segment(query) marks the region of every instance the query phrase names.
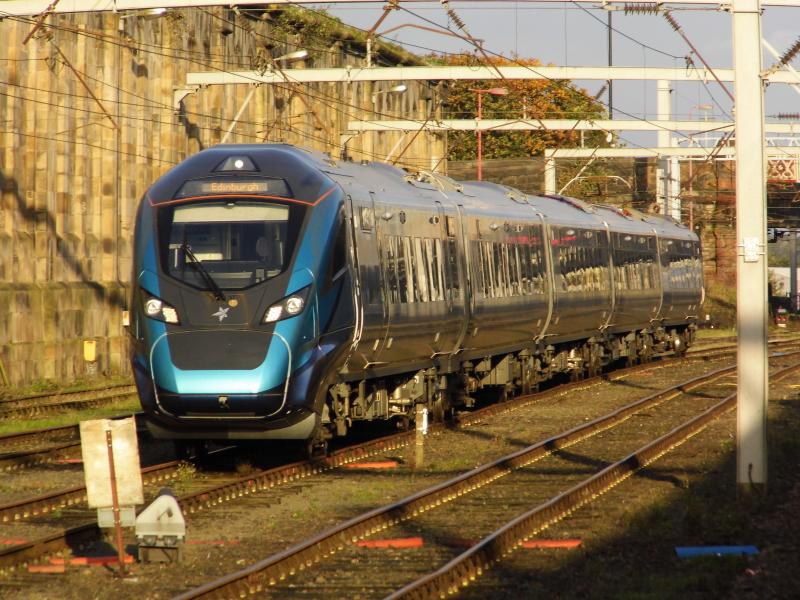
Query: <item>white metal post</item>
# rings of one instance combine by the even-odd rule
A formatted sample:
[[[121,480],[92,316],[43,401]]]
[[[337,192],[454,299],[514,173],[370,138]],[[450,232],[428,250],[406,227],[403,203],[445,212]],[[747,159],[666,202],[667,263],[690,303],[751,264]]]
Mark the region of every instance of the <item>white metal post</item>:
[[[666,215],[670,214],[671,203],[669,198],[670,188],[670,162],[667,156],[659,156],[656,169],[656,197],[661,213]],[[657,119],[662,120],[671,120],[671,89],[669,80],[657,80]],[[661,128],[657,133],[657,144],[661,149],[671,146],[671,131]]]
[[[544,165],[544,194],[548,195],[552,195],[556,193],[556,159],[551,157],[546,157]]]
[[[736,211],[738,252],[737,261],[738,398],[737,411],[737,482],[741,491],[746,493],[767,486],[766,414],[768,393],[767,330],[766,201],[763,88],[761,76],[762,59],[761,44],[761,0],[733,0],[732,9],[736,104],[735,109],[736,153]]]
[[[680,222],[682,217],[681,186],[681,171],[679,159],[676,155],[669,158],[669,184],[667,188],[670,210],[668,214],[675,220]],[[673,144],[675,147],[677,144]]]

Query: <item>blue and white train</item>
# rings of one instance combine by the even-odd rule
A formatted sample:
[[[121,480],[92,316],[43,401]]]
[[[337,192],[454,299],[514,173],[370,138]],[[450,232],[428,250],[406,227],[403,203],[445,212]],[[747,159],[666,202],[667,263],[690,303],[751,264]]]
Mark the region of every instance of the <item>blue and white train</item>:
[[[133,372],[150,429],[157,437],[190,440],[253,439],[301,440],[320,446],[333,436],[344,435],[355,420],[395,420],[406,425],[421,402],[439,416],[473,402],[471,394],[483,386],[499,386],[504,393],[526,392],[560,372],[576,378],[597,373],[613,360],[645,361],[658,354],[685,351],[691,342],[704,292],[699,238],[692,231],[668,218],[557,196],[534,196],[493,183],[461,183],[434,173],[410,173],[381,163],[356,164],[286,145],[220,145],[191,156],[160,178],[146,193],[137,212],[130,320]]]

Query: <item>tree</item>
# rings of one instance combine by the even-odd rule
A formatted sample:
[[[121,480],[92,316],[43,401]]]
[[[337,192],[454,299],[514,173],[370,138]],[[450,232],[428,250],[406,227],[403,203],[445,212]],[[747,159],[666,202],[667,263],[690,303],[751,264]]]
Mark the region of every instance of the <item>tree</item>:
[[[587,93],[567,80],[492,80],[488,81],[454,81],[450,83],[444,109],[444,118],[461,119],[475,119],[477,114],[477,93],[469,90],[503,87],[509,91],[505,96],[482,94],[482,118],[487,119],[578,119],[597,120],[605,117],[605,107]],[[581,131],[498,131],[482,133],[483,158],[520,158],[542,155],[546,148],[581,146]],[[448,133],[448,158],[452,160],[473,160],[477,158],[475,132],[459,131]],[[486,64],[486,60],[472,55],[451,55],[442,59],[443,64],[456,66]],[[491,64],[498,66],[504,65],[529,66],[533,69],[542,65],[538,60],[491,58]],[[588,147],[607,146],[606,133],[600,131],[584,132],[584,145]]]

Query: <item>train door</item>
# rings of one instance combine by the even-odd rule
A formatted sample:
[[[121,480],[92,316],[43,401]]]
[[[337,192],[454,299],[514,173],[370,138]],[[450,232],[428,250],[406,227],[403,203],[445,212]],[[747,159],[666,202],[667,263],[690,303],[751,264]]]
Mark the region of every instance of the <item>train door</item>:
[[[540,222],[538,229],[539,233],[534,229],[531,236],[532,251],[535,251],[535,245],[539,247],[543,263],[542,267],[543,285],[546,296],[547,308],[546,316],[537,335],[538,340],[544,339],[552,321],[555,309],[556,296],[554,287],[552,250],[550,240],[549,226],[543,214],[536,212]]]
[[[440,202],[436,200],[436,216],[439,226],[438,237],[440,241],[444,240],[442,246],[442,250],[446,255],[447,251],[447,241],[452,237],[448,227],[452,227],[448,221],[448,216]],[[454,298],[452,292],[452,287],[448,285],[450,289],[445,291],[444,298],[447,315],[452,314],[454,307]],[[440,257],[443,263],[445,272],[448,268],[448,264],[444,257]],[[448,281],[447,275],[444,281]]]
[[[453,305],[461,307],[461,328],[457,339],[456,348],[461,349],[464,345],[465,340],[474,309],[474,297],[470,275],[470,244],[464,208],[462,204],[456,204],[456,213],[449,222],[452,226],[453,231],[448,230],[448,263],[450,268],[452,285],[458,287],[454,289],[453,298]]]
[[[663,318],[664,301],[668,288],[665,284],[664,277],[663,256],[661,244],[661,239],[656,229],[652,229],[655,239],[655,266],[654,270],[656,271],[655,283],[658,287],[659,292],[657,304],[653,309],[651,319],[656,320]]]
[[[436,354],[451,354],[457,351],[461,331],[464,312],[462,288],[459,277],[457,238],[458,240],[457,212],[450,207],[446,209],[440,202],[436,201],[437,234],[432,242],[435,259],[432,263],[437,272],[436,278],[442,288],[443,296],[443,306],[439,313],[439,330],[441,334],[435,341]]]
[[[617,291],[615,281],[611,234],[609,224],[603,220],[604,230],[604,234],[603,243],[607,249],[605,260],[608,270],[608,282],[610,290],[610,307],[607,317],[600,329],[605,330],[613,324],[617,310]]]
[[[381,256],[380,239],[375,211],[374,195],[371,193],[359,201],[350,200],[353,247],[354,251],[354,268],[357,274],[356,279],[359,317],[357,334],[359,337],[356,355],[355,368],[361,368],[378,363],[381,351],[385,343],[388,324],[388,315],[384,277],[381,268]]]

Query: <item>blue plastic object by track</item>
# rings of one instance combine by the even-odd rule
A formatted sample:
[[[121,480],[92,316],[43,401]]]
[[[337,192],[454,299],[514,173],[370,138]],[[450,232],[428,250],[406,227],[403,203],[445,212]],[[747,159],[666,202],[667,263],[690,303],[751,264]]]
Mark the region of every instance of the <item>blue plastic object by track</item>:
[[[743,555],[755,555],[759,553],[758,549],[755,546],[750,545],[746,546],[707,546],[685,547],[675,547],[676,554],[680,558],[691,558],[701,556]]]

